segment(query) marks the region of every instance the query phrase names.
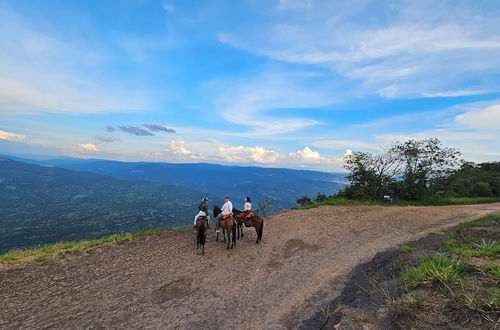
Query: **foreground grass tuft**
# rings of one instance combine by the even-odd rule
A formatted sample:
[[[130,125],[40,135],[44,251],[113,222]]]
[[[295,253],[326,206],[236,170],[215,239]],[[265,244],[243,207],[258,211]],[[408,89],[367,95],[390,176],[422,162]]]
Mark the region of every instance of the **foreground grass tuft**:
[[[414,248],[411,247],[407,245],[403,245],[402,248],[403,251],[407,253],[410,253],[414,251]]]
[[[442,254],[435,254],[426,258],[416,267],[409,268],[402,276],[402,279],[405,284],[410,286],[414,286],[436,282],[444,282],[453,283],[467,271],[470,266],[465,262],[448,258]]]
[[[64,242],[60,242],[53,244],[44,245],[39,247],[24,249],[16,249],[0,255],[0,264],[7,264],[12,265],[34,261],[37,262],[41,262],[46,260],[50,257],[55,256],[65,257],[63,256],[79,253],[89,248],[107,243],[122,241],[141,236],[161,233],[163,229],[152,229],[133,233],[126,233],[116,234],[98,239]]]

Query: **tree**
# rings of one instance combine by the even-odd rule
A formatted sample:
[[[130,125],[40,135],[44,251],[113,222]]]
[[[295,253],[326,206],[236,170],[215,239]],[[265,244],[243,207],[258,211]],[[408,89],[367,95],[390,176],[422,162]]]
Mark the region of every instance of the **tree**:
[[[397,142],[389,151],[394,155],[397,162],[401,163],[401,175],[402,179],[399,183],[398,195],[402,198],[408,200],[420,200],[425,198],[430,186],[440,179],[449,175],[455,171],[463,163],[459,158],[461,154],[457,149],[448,147],[443,147],[438,139],[434,138],[420,140],[409,140],[405,142]]]
[[[263,199],[259,200],[257,208],[254,212],[257,215],[261,217],[265,217],[270,207],[274,202],[274,200],[268,197],[264,197]]]
[[[316,203],[325,201],[329,199],[328,195],[322,194],[318,192],[316,197],[315,200]]]
[[[344,167],[350,172],[347,178],[351,185],[345,190],[346,197],[356,199],[381,199],[385,194],[389,193],[389,188],[395,180],[394,179],[400,168],[400,162],[396,155],[392,150],[388,150],[381,154],[377,155],[366,152],[356,152],[346,157]]]
[[[307,205],[312,204],[312,200],[307,196],[303,196],[299,198],[296,201],[299,205],[303,206]]]
[[[351,199],[361,199],[380,200],[385,194],[408,200],[420,200],[429,195],[433,184],[443,183],[443,179],[456,171],[462,162],[459,158],[460,152],[453,148],[443,147],[438,139],[432,138],[421,140],[409,140],[405,142],[397,142],[390,148],[379,154],[374,154],[367,152],[356,152],[346,157],[344,166],[349,172],[348,178],[350,185],[340,194]],[[486,188],[482,187],[482,193],[486,193]]]

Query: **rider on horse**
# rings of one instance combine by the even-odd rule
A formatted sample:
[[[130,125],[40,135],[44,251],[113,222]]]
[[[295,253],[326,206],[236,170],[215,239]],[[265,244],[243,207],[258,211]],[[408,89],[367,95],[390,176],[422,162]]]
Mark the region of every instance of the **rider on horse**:
[[[242,222],[242,226],[245,227],[243,220],[247,218],[251,218],[253,216],[252,209],[251,199],[249,197],[245,197],[244,201],[245,200],[243,212],[239,215],[238,220],[241,224]]]
[[[232,202],[231,202],[229,197],[227,196],[223,198],[225,202],[223,206],[222,205],[221,213],[217,215],[216,220],[216,232],[220,231],[219,230],[219,224],[220,220],[228,218],[232,216],[233,207]]]
[[[203,198],[198,208],[199,210],[198,214],[195,216],[194,221],[194,226],[196,226],[197,219],[200,217],[207,217],[208,223],[210,219],[210,217],[208,214],[208,204],[209,200],[206,196],[205,198]]]

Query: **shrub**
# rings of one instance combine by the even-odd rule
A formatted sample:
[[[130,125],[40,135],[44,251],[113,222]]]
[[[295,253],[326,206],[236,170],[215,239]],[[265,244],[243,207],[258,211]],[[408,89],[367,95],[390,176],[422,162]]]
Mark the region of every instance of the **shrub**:
[[[465,262],[451,259],[442,254],[434,254],[424,259],[417,267],[413,267],[404,272],[402,276],[402,279],[405,284],[412,286],[416,286],[422,284],[431,283],[437,281],[450,283],[454,282],[467,271],[469,265]]]

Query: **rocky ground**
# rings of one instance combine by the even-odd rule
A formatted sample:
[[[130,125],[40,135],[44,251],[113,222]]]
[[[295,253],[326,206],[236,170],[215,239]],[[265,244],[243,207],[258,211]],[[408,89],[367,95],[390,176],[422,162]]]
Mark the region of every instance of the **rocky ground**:
[[[357,265],[371,259],[376,253],[482,215],[500,211],[500,203],[479,205],[430,207],[367,206],[326,206],[309,210],[284,211],[268,217],[265,221],[263,243],[255,245],[255,232],[249,228],[234,250],[226,250],[223,243],[214,241],[214,235],[210,234],[204,257],[196,252],[194,236],[190,230],[164,232],[158,235],[139,237],[122,243],[97,247],[76,256],[57,258],[9,269],[0,269],[0,329],[74,329],[79,328],[158,329],[174,328],[191,329],[233,328],[238,329],[284,329],[308,326],[307,322],[320,308],[340,294],[352,271]]]

